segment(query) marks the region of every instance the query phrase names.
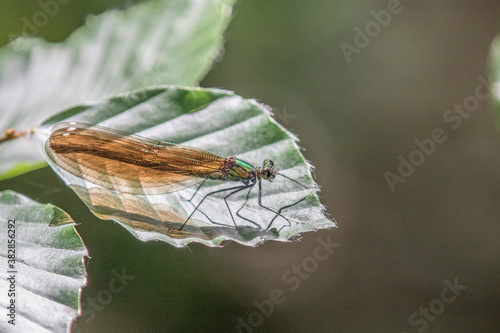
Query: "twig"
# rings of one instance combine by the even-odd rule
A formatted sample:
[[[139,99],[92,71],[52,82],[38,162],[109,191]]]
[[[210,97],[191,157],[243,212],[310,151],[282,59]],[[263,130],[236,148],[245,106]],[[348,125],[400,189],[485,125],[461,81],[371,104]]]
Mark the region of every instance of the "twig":
[[[27,129],[19,131],[16,131],[15,128],[10,128],[12,129],[7,129],[0,137],[0,143],[7,141],[13,140],[23,136],[28,135],[33,133],[33,129]]]

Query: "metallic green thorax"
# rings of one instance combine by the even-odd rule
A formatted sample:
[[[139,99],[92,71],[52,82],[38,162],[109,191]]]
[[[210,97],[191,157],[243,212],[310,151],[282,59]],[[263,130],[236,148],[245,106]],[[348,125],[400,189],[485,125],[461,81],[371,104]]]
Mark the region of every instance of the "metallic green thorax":
[[[227,158],[227,172],[226,179],[234,181],[242,181],[245,183],[251,182],[249,181],[255,182],[256,178],[256,174],[255,167],[247,162],[241,160],[234,157]]]

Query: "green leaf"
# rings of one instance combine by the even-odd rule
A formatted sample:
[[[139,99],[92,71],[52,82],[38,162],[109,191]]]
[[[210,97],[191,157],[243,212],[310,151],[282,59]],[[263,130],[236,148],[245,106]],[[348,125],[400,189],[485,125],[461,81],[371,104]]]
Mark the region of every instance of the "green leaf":
[[[59,110],[91,100],[96,100],[122,92],[155,84],[197,85],[210,68],[213,61],[220,51],[223,41],[222,35],[229,21],[233,0],[210,0],[204,1],[190,0],[166,1],[149,1],[122,11],[111,11],[89,19],[86,25],[77,30],[63,43],[48,43],[40,39],[20,39],[15,41],[12,48],[6,47],[0,50],[0,107],[2,114],[0,121],[0,135],[4,130],[14,127],[20,129],[37,126],[39,122]],[[22,139],[0,144],[0,155],[3,161],[0,167],[0,177],[7,169],[11,171],[8,176],[15,176],[26,169],[13,167],[21,162],[32,164],[42,159],[37,150],[26,148]]]
[[[73,223],[69,215],[60,209],[50,204],[41,204],[13,191],[2,191],[0,197],[0,263],[3,271],[0,283],[3,295],[0,299],[0,304],[4,312],[12,299],[15,299],[15,327],[7,322],[12,318],[5,316],[0,322],[0,331],[5,332],[15,331],[20,332],[67,332],[73,319],[77,316],[79,308],[79,293],[86,280],[83,257],[87,254],[82,242],[72,225],[49,226]],[[10,289],[15,289],[15,297],[11,297],[6,293]],[[8,261],[15,252],[15,262]]]
[[[500,129],[500,90],[497,88],[500,87],[500,37],[497,37],[493,42],[491,47],[490,54],[490,65],[493,77],[492,88],[494,106],[494,110],[496,114],[497,118],[497,129]]]
[[[262,204],[286,216],[280,218],[258,205],[258,186],[254,186],[247,201],[247,190],[230,196],[228,202],[234,215],[241,207],[240,215],[245,218],[236,217],[237,230],[234,225],[222,196],[228,192],[208,197],[180,233],[178,229],[201,200],[204,194],[237,185],[242,182],[207,181],[193,199],[192,203],[187,200],[195,194],[196,186],[172,193],[156,195],[134,195],[116,192],[91,184],[61,169],[47,157],[48,162],[61,177],[79,196],[98,217],[115,220],[126,227],[141,240],[162,240],[176,246],[184,246],[190,242],[195,241],[211,246],[219,245],[223,240],[233,240],[246,245],[253,245],[268,239],[285,241],[302,232],[331,227],[336,225],[324,216],[323,209],[316,194],[317,188],[311,176],[310,167],[299,150],[295,137],[273,120],[268,107],[252,100],[244,99],[229,91],[169,86],[157,86],[120,95],[101,102],[74,107],[50,118],[35,135],[42,149],[49,135],[51,126],[64,120],[96,124],[153,139],[201,148],[226,156],[235,156],[260,167],[265,159],[273,159],[278,172],[303,184],[306,188],[278,174],[273,182],[262,181]]]
[[[18,175],[26,173],[30,171],[36,170],[43,167],[47,165],[45,162],[23,163],[21,162],[14,166],[10,169],[6,171],[2,174],[0,174],[0,180],[2,180],[14,177]]]

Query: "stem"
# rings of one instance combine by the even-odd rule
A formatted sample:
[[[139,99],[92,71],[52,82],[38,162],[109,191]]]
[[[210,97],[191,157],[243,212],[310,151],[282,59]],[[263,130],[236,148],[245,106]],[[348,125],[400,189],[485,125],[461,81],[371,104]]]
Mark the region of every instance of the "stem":
[[[6,141],[8,141],[13,140],[26,135],[32,134],[34,131],[34,129],[27,129],[19,131],[16,131],[15,128],[10,128],[12,129],[7,129],[0,137],[0,144]]]

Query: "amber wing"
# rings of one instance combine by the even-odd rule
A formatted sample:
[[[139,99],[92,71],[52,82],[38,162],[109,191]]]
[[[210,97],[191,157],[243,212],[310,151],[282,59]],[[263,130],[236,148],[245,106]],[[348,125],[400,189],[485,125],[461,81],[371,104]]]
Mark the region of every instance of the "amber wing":
[[[45,145],[46,152],[53,162],[63,169],[80,178],[109,189],[132,194],[157,194],[173,192],[196,184],[207,178],[216,179],[220,178],[224,169],[226,159],[220,155],[200,149],[152,140],[101,126],[73,122],[59,123],[53,128],[50,136]]]

